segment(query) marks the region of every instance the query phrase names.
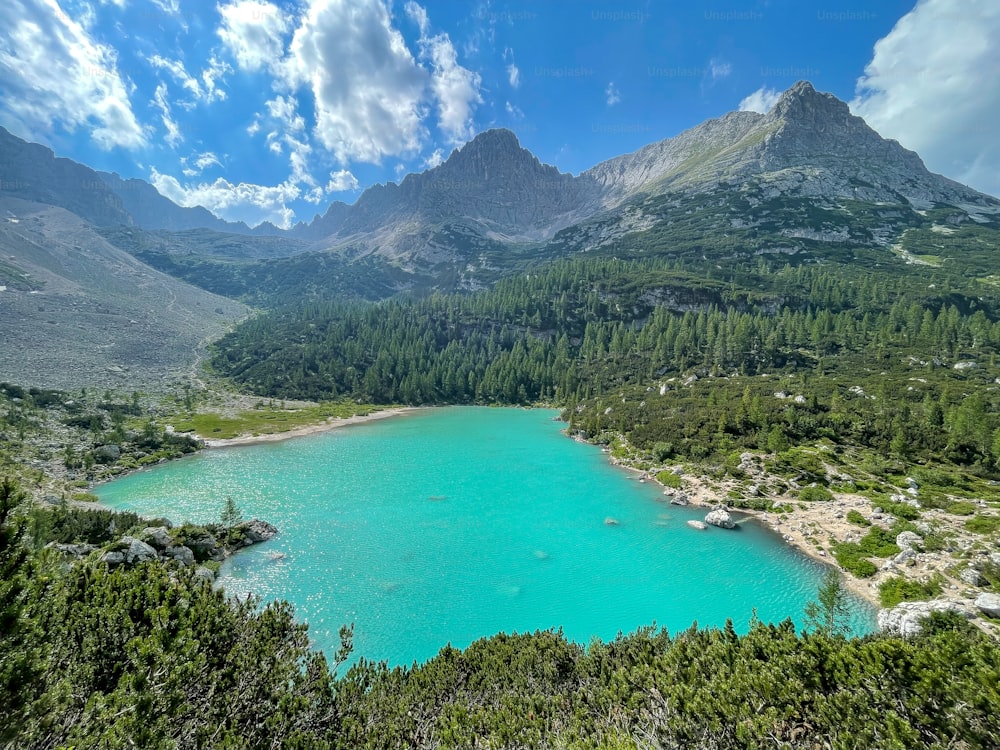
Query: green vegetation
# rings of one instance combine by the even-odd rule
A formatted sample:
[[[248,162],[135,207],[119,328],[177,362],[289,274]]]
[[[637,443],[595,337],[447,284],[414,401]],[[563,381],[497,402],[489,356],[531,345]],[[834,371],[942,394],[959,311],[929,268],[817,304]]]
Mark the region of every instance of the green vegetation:
[[[991,516],[982,515],[978,515],[967,520],[964,525],[967,530],[980,534],[994,534],[1000,527],[1000,516],[990,515]]]
[[[941,593],[941,577],[936,577],[926,582],[921,582],[894,576],[887,579],[879,585],[879,597],[882,607],[889,608],[905,601],[915,601],[931,599]]]
[[[799,499],[808,502],[823,502],[832,500],[833,497],[829,490],[821,486],[809,486],[801,489],[799,493]]]
[[[864,527],[868,527],[871,526],[871,522],[856,510],[852,510],[847,511],[846,517],[847,521],[856,525]]]
[[[341,674],[338,668],[350,653],[351,629],[341,631],[342,647],[330,665],[322,654],[309,651],[307,626],[296,623],[288,604],[233,601],[180,568],[153,561],[111,571],[92,559],[65,565],[53,552],[17,542],[29,530],[11,511],[21,494],[6,479],[0,486],[0,613],[5,626],[0,632],[0,729],[4,742],[15,748],[86,747],[354,748],[508,746],[637,747],[654,740],[663,747],[730,748],[827,744],[834,747],[931,748],[958,739],[971,748],[1000,743],[995,717],[1000,708],[1000,694],[985,676],[1000,671],[1000,649],[988,637],[947,616],[930,619],[922,636],[909,640],[883,635],[854,640],[843,638],[843,591],[836,573],[828,577],[808,612],[810,631],[797,634],[792,624],[751,623],[748,634],[738,635],[731,627],[677,633],[643,629],[608,643],[572,644],[556,632],[493,636],[460,651],[447,647],[425,664],[391,670],[363,659]]]
[[[175,430],[182,433],[192,432],[205,438],[226,439],[242,435],[264,435],[277,433],[320,422],[332,418],[345,418],[357,415],[366,415],[380,408],[371,404],[363,404],[350,401],[338,401],[290,407],[262,403],[252,410],[245,410],[232,416],[226,416],[213,412],[203,411],[179,417],[173,421]]]

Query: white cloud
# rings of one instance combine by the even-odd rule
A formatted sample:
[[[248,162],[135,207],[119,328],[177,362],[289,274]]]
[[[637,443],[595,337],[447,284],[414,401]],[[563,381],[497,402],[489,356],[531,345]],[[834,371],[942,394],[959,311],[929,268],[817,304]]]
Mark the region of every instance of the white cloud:
[[[330,179],[325,188],[326,193],[350,191],[358,189],[359,185],[358,181],[350,171],[345,169],[334,172],[330,172]]]
[[[514,105],[509,101],[505,101],[505,109],[508,115],[516,119],[523,119],[525,115],[523,111],[515,105]]]
[[[439,128],[454,142],[463,142],[473,136],[472,111],[475,105],[483,101],[479,92],[481,81],[480,75],[459,65],[457,59],[457,53],[448,35],[443,33],[428,37],[428,21],[426,11],[413,0],[408,0],[405,6],[406,13],[418,22],[421,32],[418,42],[421,52],[421,58],[431,63],[431,87],[439,108]]]
[[[167,89],[165,84],[161,82],[157,86],[154,94],[154,98],[151,103],[159,109],[161,114],[161,121],[166,132],[164,140],[172,147],[174,147],[183,140],[179,127],[176,121],[172,116],[169,102],[167,100]]]
[[[613,106],[621,101],[620,92],[612,80],[605,89],[606,102],[609,107]]]
[[[354,160],[377,163],[385,156],[417,151],[425,134],[422,121],[426,113],[422,101],[428,78],[427,71],[418,66],[399,31],[392,27],[389,10],[381,0],[314,0],[293,36],[285,66],[287,82],[294,87],[308,86],[314,97],[316,118],[315,135],[322,144],[344,163]]]
[[[914,9],[900,19],[886,37],[876,43],[872,57],[857,85],[857,95],[850,107],[883,136],[897,139],[902,145],[918,152],[930,169],[994,195],[1000,195],[1000,142],[997,138],[997,124],[1000,120],[1000,88],[997,84],[997,72],[1000,68],[1000,5],[994,0],[966,0],[959,9],[951,0],[921,0]]]
[[[731,64],[719,58],[712,58],[709,64],[709,68],[712,79],[715,80],[728,77],[732,72],[732,68]]]
[[[230,70],[228,65],[212,58],[208,68],[202,72],[200,80],[189,74],[181,60],[171,60],[158,55],[154,55],[148,59],[153,67],[169,72],[174,79],[191,94],[192,99],[179,101],[179,105],[188,110],[192,109],[197,101],[209,104],[217,100],[224,100],[227,95],[223,89],[217,88],[216,80]]]
[[[425,169],[431,169],[443,163],[444,158],[442,149],[438,148],[433,151],[424,161],[422,165]]]
[[[171,15],[178,15],[180,10],[179,5],[179,0],[151,0],[153,4],[166,14]]]
[[[281,122],[285,128],[294,133],[299,133],[305,131],[305,120],[298,112],[298,103],[291,97],[286,97],[278,94],[274,99],[265,101],[265,105],[271,117]]]
[[[506,69],[508,77],[508,81],[510,86],[515,89],[519,88],[520,82],[520,71],[514,61],[514,54],[512,48],[506,47],[502,55],[503,61],[508,63]]]
[[[223,21],[217,33],[242,70],[255,71],[264,68],[276,69],[284,51],[284,37],[291,29],[291,21],[284,11],[272,3],[255,0],[238,0],[227,5],[220,5],[217,9]]]
[[[71,131],[81,127],[90,129],[91,139],[104,150],[117,146],[133,150],[146,145],[147,136],[132,110],[126,84],[117,70],[117,57],[112,49],[95,41],[81,24],[67,15],[54,0],[4,0],[0,5],[0,96],[0,116],[14,129],[37,140],[39,132],[51,131],[57,123]]]
[[[514,63],[510,63],[507,67],[508,80],[511,87],[516,89],[519,88],[520,82],[520,76],[519,69]]]
[[[783,92],[764,87],[761,87],[740,101],[738,108],[741,111],[751,111],[765,114],[775,105]]]
[[[210,166],[222,166],[221,162],[213,152],[207,151],[200,153],[195,153],[188,157],[181,157],[180,162],[185,168],[181,170],[185,176],[191,177],[200,175],[204,170]]]
[[[202,206],[218,216],[230,221],[244,221],[253,226],[265,220],[284,228],[290,228],[295,212],[286,205],[301,197],[301,189],[289,181],[272,187],[246,183],[234,184],[222,178],[211,182],[183,185],[173,176],[163,174],[152,168],[149,180],[159,192],[179,205],[187,207]]]

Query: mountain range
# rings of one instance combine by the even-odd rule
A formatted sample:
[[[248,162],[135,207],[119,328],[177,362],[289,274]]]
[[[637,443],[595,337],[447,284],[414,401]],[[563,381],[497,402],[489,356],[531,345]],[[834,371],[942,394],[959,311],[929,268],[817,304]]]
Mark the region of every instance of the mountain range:
[[[365,190],[352,206],[334,201],[322,215],[284,231],[267,223],[254,228],[220,219],[201,207],[179,207],[146,182],[93,170],[0,130],[0,283],[0,310],[11,296],[56,288],[47,272],[77,284],[71,264],[48,265],[23,249],[32,245],[65,258],[97,248],[88,263],[114,270],[135,263],[178,286],[187,281],[221,296],[197,301],[199,306],[225,310],[223,318],[243,313],[224,296],[259,304],[323,294],[379,298],[405,291],[478,289],[538,262],[580,253],[621,253],[635,247],[704,254],[704,238],[712,236],[732,254],[801,253],[817,258],[832,249],[866,248],[912,261],[900,245],[908,230],[938,222],[992,226],[1000,212],[1000,201],[927,170],[918,155],[879,135],[837,98],[801,81],[787,90],[767,114],[735,111],[572,176],[542,163],[507,129],[483,131],[435,168]],[[66,247],[51,244],[52,227],[72,224],[79,239]],[[98,305],[102,290],[97,282],[81,293]],[[9,341],[10,314],[0,332]],[[95,280],[121,276],[96,272]],[[0,375],[11,376],[9,360]]]

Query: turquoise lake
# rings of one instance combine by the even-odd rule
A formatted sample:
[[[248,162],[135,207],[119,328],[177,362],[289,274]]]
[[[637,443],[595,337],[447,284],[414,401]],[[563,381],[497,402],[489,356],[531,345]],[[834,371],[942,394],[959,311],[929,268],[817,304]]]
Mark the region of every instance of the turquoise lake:
[[[755,611],[762,621],[803,620],[803,606],[814,598],[826,568],[787,546],[771,531],[745,520],[737,531],[692,529],[685,521],[703,517],[706,511],[667,505],[660,488],[610,464],[600,449],[566,438],[553,410],[452,407],[414,411],[401,416],[285,441],[207,451],[102,485],[95,492],[109,506],[200,523],[217,521],[227,495],[235,499],[245,518],[260,517],[281,529],[276,539],[238,554],[224,565],[219,578],[229,594],[288,599],[307,623],[316,646],[333,654],[341,624],[355,623],[354,654],[394,665],[426,660],[448,643],[460,648],[495,632],[561,628],[568,638],[583,643],[655,623],[675,632],[692,626],[722,626],[728,617],[744,633]],[[873,609],[852,598],[855,632],[869,632],[875,623]]]

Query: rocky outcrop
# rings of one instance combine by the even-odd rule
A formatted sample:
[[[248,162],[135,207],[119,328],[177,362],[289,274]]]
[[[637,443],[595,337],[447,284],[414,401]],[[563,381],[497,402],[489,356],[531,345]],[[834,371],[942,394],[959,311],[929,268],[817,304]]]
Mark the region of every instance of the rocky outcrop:
[[[704,517],[704,523],[725,529],[734,529],[736,525],[728,511],[722,508],[718,508],[711,511]]]
[[[931,614],[935,612],[955,612],[967,618],[972,616],[969,612],[956,603],[942,600],[903,602],[892,608],[879,611],[877,615],[878,626],[880,631],[898,634],[904,637],[911,637],[919,634],[922,628],[922,621]]]
[[[975,599],[975,605],[978,610],[989,617],[1000,618],[1000,594],[992,593],[982,593]]]
[[[274,525],[258,519],[252,519],[227,528],[216,525],[207,528],[182,526],[172,532],[165,527],[154,526],[143,529],[138,537],[124,536],[107,548],[99,559],[111,567],[122,565],[130,566],[157,559],[187,568],[208,560],[220,562],[240,549],[272,539],[279,533]],[[66,553],[81,557],[97,549],[91,545],[60,545]]]
[[[902,550],[913,550],[918,551],[922,548],[923,540],[919,535],[911,531],[903,531],[896,535],[895,544]]]

